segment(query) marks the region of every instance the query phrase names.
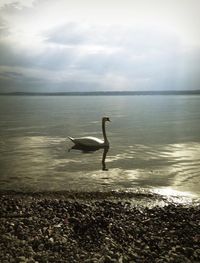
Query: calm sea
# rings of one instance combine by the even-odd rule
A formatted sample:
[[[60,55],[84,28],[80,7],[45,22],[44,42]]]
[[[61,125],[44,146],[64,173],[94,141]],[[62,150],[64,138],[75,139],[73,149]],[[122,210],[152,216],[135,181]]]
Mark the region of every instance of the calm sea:
[[[0,96],[0,190],[36,191],[69,190],[103,191],[120,190],[150,189],[161,193],[177,191],[191,193],[196,195],[200,194],[200,96],[185,95],[181,96],[173,96],[168,96],[29,96]],[[89,135],[102,138],[101,125],[101,119],[104,115],[109,116],[112,122],[107,124],[106,129],[110,143],[110,147],[105,160],[108,171],[102,171],[101,162],[104,149],[87,153],[76,150],[68,151],[73,144],[68,140],[67,136],[77,137]]]

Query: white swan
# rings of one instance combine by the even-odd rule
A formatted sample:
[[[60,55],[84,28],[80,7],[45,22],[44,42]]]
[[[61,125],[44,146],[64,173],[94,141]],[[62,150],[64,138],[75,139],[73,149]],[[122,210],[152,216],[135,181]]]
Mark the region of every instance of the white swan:
[[[106,135],[105,125],[106,121],[110,121],[111,120],[107,117],[103,117],[102,120],[102,126],[103,140],[98,138],[89,136],[87,137],[73,138],[69,136],[68,137],[74,144],[78,146],[89,147],[95,147],[99,148],[103,147],[107,147],[109,146],[109,142]]]

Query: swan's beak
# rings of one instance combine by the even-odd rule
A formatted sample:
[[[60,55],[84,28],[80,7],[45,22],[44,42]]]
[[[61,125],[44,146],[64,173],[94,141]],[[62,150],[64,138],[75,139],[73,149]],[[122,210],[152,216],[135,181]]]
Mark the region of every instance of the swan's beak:
[[[102,121],[106,122],[104,121],[108,121],[111,122],[109,117],[103,117],[102,120]]]

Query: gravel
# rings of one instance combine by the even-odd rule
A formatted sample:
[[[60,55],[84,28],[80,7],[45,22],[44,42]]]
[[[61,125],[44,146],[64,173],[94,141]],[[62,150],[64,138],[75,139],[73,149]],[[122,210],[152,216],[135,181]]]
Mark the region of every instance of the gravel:
[[[54,263],[69,262],[107,263],[114,262],[122,263],[129,262],[189,262],[200,262],[200,205],[190,206],[171,204],[162,207],[158,206],[152,207],[134,207],[131,202],[111,199],[95,198],[90,199],[88,195],[84,198],[78,199],[68,195],[60,194],[28,194],[0,193],[0,263],[15,262],[23,263],[50,262]]]

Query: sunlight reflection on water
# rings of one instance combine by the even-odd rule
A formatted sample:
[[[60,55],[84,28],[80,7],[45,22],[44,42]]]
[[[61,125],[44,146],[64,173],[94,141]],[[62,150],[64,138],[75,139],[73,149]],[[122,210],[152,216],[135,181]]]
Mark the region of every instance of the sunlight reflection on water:
[[[200,201],[199,197],[193,193],[184,191],[178,191],[174,189],[171,187],[161,187],[163,188],[159,188],[152,190],[152,192],[160,195],[164,197],[167,202],[179,204],[190,205],[199,205]]]
[[[3,164],[1,167],[1,180],[8,183],[10,188],[21,188],[22,181],[28,190],[37,185],[38,189],[45,190],[49,188],[59,190],[76,189],[95,190],[100,189],[104,191],[113,189],[144,188],[155,189],[156,192],[167,196],[179,195],[178,189],[182,194],[188,191],[198,194],[199,184],[198,176],[200,171],[199,164],[200,148],[200,144],[196,143],[145,146],[137,144],[124,149],[124,152],[114,152],[111,147],[106,160],[109,171],[105,172],[101,171],[101,160],[103,151],[98,151],[94,153],[90,153],[84,154],[78,151],[68,152],[68,144],[65,138],[41,136],[23,137],[10,138],[6,141],[1,141],[1,149]],[[1,187],[5,187],[5,182]]]
[[[32,191],[41,190],[77,190],[94,191],[99,190],[104,191],[133,189],[154,189],[167,196],[175,194],[172,190],[180,191],[181,195],[188,191],[199,196],[200,190],[200,150],[199,97],[153,97],[146,97],[93,97],[83,98],[53,97],[49,98],[43,97],[4,98],[4,104],[0,103],[1,114],[0,119],[2,126],[0,131],[1,135],[0,144],[0,190],[13,189]],[[101,138],[101,118],[105,113],[111,117],[112,122],[108,128],[108,135],[110,142],[110,148],[105,160],[108,171],[102,171],[102,160],[103,150],[85,153],[73,150],[68,153],[68,149],[72,146],[67,137],[68,135],[79,136],[91,135]],[[9,112],[9,105],[15,105],[17,99],[17,111]]]

